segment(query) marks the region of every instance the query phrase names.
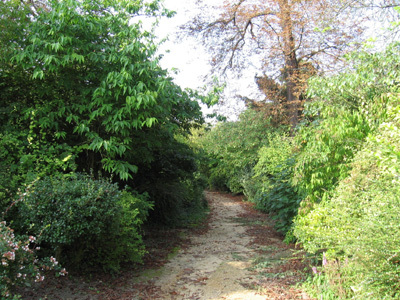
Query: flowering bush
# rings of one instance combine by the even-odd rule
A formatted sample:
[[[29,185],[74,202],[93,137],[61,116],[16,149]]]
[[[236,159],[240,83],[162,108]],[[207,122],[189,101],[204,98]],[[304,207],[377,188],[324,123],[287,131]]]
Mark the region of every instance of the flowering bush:
[[[67,274],[66,270],[61,268],[55,258],[51,257],[41,261],[37,260],[35,256],[35,250],[39,250],[35,246],[36,237],[30,236],[24,240],[20,240],[16,238],[12,229],[7,226],[5,221],[0,222],[0,254],[1,258],[0,273],[0,293],[1,299],[18,299],[18,295],[13,295],[13,288],[19,285],[28,284],[33,281],[40,282],[44,280],[44,276],[39,270],[47,270],[56,269],[59,271],[58,275],[65,275]]]

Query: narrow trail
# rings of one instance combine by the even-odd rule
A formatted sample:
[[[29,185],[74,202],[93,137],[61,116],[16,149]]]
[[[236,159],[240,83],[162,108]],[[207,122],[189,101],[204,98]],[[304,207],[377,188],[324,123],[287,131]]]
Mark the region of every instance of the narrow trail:
[[[215,192],[205,192],[210,209],[209,217],[206,223],[196,230],[168,229],[156,229],[147,236],[147,247],[149,251],[145,264],[132,269],[128,265],[125,271],[116,276],[93,274],[89,276],[69,276],[65,278],[53,278],[24,290],[22,299],[37,300],[41,299],[62,300],[217,300],[227,299],[231,300],[300,299],[311,299],[294,285],[304,280],[304,265],[299,258],[295,257],[293,246],[288,246],[282,242],[283,237],[273,229],[273,225],[268,216],[255,210],[250,203],[242,201],[242,197]]]
[[[250,261],[255,249],[247,248],[252,239],[246,234],[245,227],[236,220],[240,213],[244,212],[240,203],[217,193],[208,192],[207,196],[212,212],[209,225],[210,229],[206,234],[192,238],[192,246],[181,253],[165,265],[163,273],[155,283],[164,293],[164,299],[265,299],[265,297],[258,295],[253,291],[249,291],[240,284],[252,279],[252,273],[247,270],[251,265]]]
[[[292,249],[283,243],[281,238],[272,228],[265,215],[258,213],[237,198],[228,195],[215,192],[205,192],[212,212],[209,221],[209,230],[204,234],[191,237],[191,242],[189,247],[181,251],[164,265],[159,275],[153,277],[147,282],[157,288],[158,292],[154,294],[149,298],[170,300],[211,299],[215,300],[224,299],[244,299],[248,300],[275,299],[310,299],[307,295],[291,287],[292,284],[302,279],[301,271],[302,267],[299,259],[290,259],[294,256]],[[144,281],[144,277],[139,277],[137,281]],[[146,299],[139,296],[139,294],[137,299]]]

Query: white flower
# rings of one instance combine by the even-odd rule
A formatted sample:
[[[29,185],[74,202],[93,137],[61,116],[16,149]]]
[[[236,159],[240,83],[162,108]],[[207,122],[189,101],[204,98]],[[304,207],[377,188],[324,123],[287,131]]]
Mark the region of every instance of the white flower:
[[[39,273],[36,275],[35,282],[42,282],[43,281],[45,277],[40,275]]]
[[[4,252],[3,257],[4,257],[8,259],[9,260],[15,260],[15,252],[11,251],[9,251],[5,253]]]
[[[53,257],[51,255],[50,260],[55,266],[59,264],[58,263],[57,260]]]
[[[64,276],[68,274],[68,273],[64,267],[59,273],[61,276]]]

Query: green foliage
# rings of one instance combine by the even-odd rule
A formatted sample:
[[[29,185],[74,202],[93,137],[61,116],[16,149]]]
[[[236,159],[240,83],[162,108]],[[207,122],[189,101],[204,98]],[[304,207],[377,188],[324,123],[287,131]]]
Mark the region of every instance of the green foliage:
[[[146,195],[130,194],[126,191],[121,193],[116,185],[102,179],[94,180],[85,175],[77,174],[69,177],[62,176],[52,178],[48,177],[38,180],[31,185],[17,204],[19,211],[19,219],[14,222],[25,231],[38,237],[38,242],[42,247],[45,255],[55,254],[59,260],[70,268],[76,269],[100,266],[108,271],[118,271],[122,262],[139,262],[144,252],[140,232],[140,227],[147,215],[147,210],[152,207],[147,201]]]
[[[375,134],[371,135],[361,151],[355,156],[350,176],[341,181],[332,198],[322,202],[305,218],[298,219],[296,223],[295,234],[309,252],[315,252],[320,249],[326,249],[329,260],[336,260],[341,262],[336,268],[325,268],[324,271],[330,279],[331,287],[337,294],[339,290],[344,290],[347,297],[354,299],[387,299],[398,298],[400,291],[398,285],[400,275],[399,258],[399,247],[400,241],[397,233],[400,229],[400,194],[399,190],[400,158],[399,148],[400,144],[400,116],[399,95],[392,95],[397,105],[389,110],[387,114],[392,115],[391,120],[386,120]],[[340,273],[341,281],[333,280]]]
[[[42,274],[42,270],[58,269],[60,275],[65,275],[67,272],[59,266],[57,261],[51,256],[45,263],[46,259],[39,262],[34,255],[35,249],[35,237],[31,236],[24,238],[17,238],[11,228],[7,226],[5,221],[0,222],[0,223],[0,255],[1,259],[0,270],[0,293],[1,299],[20,299],[19,295],[16,295],[14,290],[18,286],[26,285],[29,286],[33,281],[38,282],[43,281],[44,277]]]
[[[176,181],[164,180],[156,182],[152,184],[152,190],[149,195],[155,199],[155,209],[150,216],[151,220],[156,223],[162,223],[171,226],[181,226],[186,227],[196,223],[201,219],[205,217],[205,212],[208,207],[203,194],[204,186],[198,180],[192,179],[191,180],[181,181],[180,182]]]
[[[235,193],[240,193],[244,192],[244,183],[251,178],[253,174],[252,169],[258,160],[257,153],[261,146],[267,143],[269,134],[269,121],[264,118],[263,114],[252,110],[247,110],[240,115],[240,121],[220,123],[208,132],[201,138],[203,147],[206,151],[210,160],[208,169],[209,183],[211,187],[221,189],[227,189]]]
[[[263,146],[258,153],[259,159],[254,169],[255,174],[252,181],[246,191],[255,190],[248,196],[249,200],[256,203],[256,208],[266,212],[273,214],[272,218],[276,221],[275,228],[284,234],[288,233],[292,225],[292,221],[297,212],[301,200],[291,183],[291,178],[293,175],[293,167],[295,162],[292,151],[292,139],[283,133],[278,133],[272,135],[268,142],[268,146]],[[288,234],[288,241],[290,239]]]
[[[382,52],[371,53],[364,51],[355,52],[347,56],[349,66],[347,70],[337,75],[330,77],[313,77],[310,81],[309,85],[308,96],[314,99],[316,98],[324,101],[325,105],[344,107],[348,109],[362,111],[367,115],[372,124],[374,120],[376,125],[379,125],[379,121],[385,118],[385,112],[382,106],[384,103],[378,104],[377,99],[385,93],[389,92],[397,86],[397,81],[400,74],[399,66],[400,62],[399,54],[400,50],[400,44],[394,43]]]
[[[383,53],[373,53],[361,52],[350,56],[351,70],[332,77],[317,77],[310,81],[309,96],[314,98],[314,102],[306,106],[305,114],[307,118],[298,134],[296,143],[299,151],[294,177],[294,183],[306,195],[307,199],[302,205],[305,213],[313,204],[330,195],[339,181],[347,177],[350,170],[350,163],[355,153],[361,149],[362,145],[369,133],[373,132],[386,117],[387,98],[382,95],[396,90],[400,63],[399,56],[400,50],[398,44],[394,44]]]
[[[39,139],[30,139],[32,136],[25,131],[20,132],[12,131],[5,131],[0,134],[0,207],[2,212],[10,205],[11,199],[15,199],[18,189],[22,187],[39,176],[44,176],[56,173],[62,171],[71,171],[77,169],[74,160],[73,150],[67,144],[48,143]]]
[[[68,152],[67,156],[77,163],[80,171],[92,169],[96,171],[102,170],[106,174],[115,174],[122,180],[128,180],[136,173],[143,158],[132,157],[131,153],[137,150],[138,139],[134,132],[141,131],[151,132],[154,127],[173,132],[180,128],[187,129],[194,122],[201,122],[200,106],[188,94],[172,83],[172,79],[167,76],[167,71],[161,69],[155,56],[157,46],[153,41],[153,34],[142,29],[141,22],[135,19],[139,14],[156,15],[168,14],[156,1],[149,3],[121,1],[49,1],[50,8],[32,16],[22,44],[12,49],[14,53],[12,60],[0,68],[0,78],[2,110],[9,113],[3,115],[6,124],[13,129],[17,127],[30,128],[28,139],[29,143],[40,144],[40,155],[53,147],[64,147],[61,153]]]
[[[292,138],[288,136],[285,132],[276,132],[273,134],[271,134],[268,140],[268,145],[264,146],[260,149],[258,153],[259,159],[257,164],[254,168],[256,178],[257,177],[261,177],[265,178],[270,175],[274,175],[281,172],[282,170],[286,168],[286,163],[288,159],[292,156]]]
[[[11,52],[14,47],[18,47],[18,43],[19,44],[23,42],[23,32],[30,20],[29,19],[31,12],[28,5],[23,2],[16,0],[9,0],[5,1],[0,1],[0,6],[0,62],[7,62],[11,57]]]
[[[308,252],[315,253],[326,252],[326,261],[320,269],[321,275],[310,284],[316,289],[324,287],[321,291],[332,298],[349,299],[398,299],[400,295],[399,286],[399,241],[397,233],[399,229],[399,191],[400,155],[398,150],[400,145],[400,110],[398,79],[399,46],[395,43],[384,52],[372,54],[364,53],[359,54],[352,71],[330,79],[320,79],[321,94],[332,97],[328,103],[335,105],[331,111],[336,113],[329,115],[319,108],[323,119],[314,118],[316,125],[312,125],[311,135],[307,137],[299,155],[301,159],[297,163],[296,182],[315,204],[307,207],[311,201],[304,201],[303,206],[308,208],[296,218],[293,233]],[[326,148],[315,146],[317,140],[320,146],[326,130],[332,137],[333,142],[325,142]],[[321,180],[311,187],[313,177]],[[339,134],[335,135],[333,128],[340,128]],[[334,162],[340,165],[337,169],[330,165]],[[302,139],[308,132],[304,128]],[[328,158],[321,160],[322,153]],[[324,170],[321,166],[330,166]],[[316,172],[323,175],[312,175]],[[331,89],[330,94],[325,88]],[[313,148],[309,146],[311,140]]]
[[[363,141],[369,132],[370,128],[366,119],[359,111],[350,111],[343,108],[329,107],[321,109],[322,120],[307,127],[303,127],[296,137],[300,149],[296,159],[297,160],[294,175],[294,183],[300,189],[303,194],[307,195],[307,203],[312,203],[317,202],[328,195],[334,188],[339,180],[343,179],[347,176],[350,169],[349,164],[353,156],[360,148]]]
[[[160,1],[96,1],[92,0],[76,1],[46,1],[46,6],[35,13],[26,5],[18,1],[2,1],[0,9],[5,14],[0,16],[0,41],[13,41],[1,45],[1,51],[8,54],[0,58],[0,134],[2,138],[0,152],[0,177],[0,206],[5,209],[17,195],[18,189],[22,189],[33,180],[62,173],[67,174],[76,172],[87,173],[92,172],[95,176],[112,177],[115,182],[127,184],[133,190],[143,194],[149,191],[152,201],[164,199],[171,182],[183,189],[196,190],[196,196],[189,194],[183,201],[197,207],[198,189],[191,186],[196,183],[193,174],[196,170],[195,157],[192,150],[177,141],[176,136],[187,134],[192,127],[199,126],[203,121],[198,99],[210,105],[217,101],[218,87],[205,97],[194,91],[185,91],[173,83],[167,71],[160,68],[153,33],[144,29],[141,20],[142,16],[171,16],[172,12],[165,10]],[[19,21],[8,28],[4,25],[11,19]],[[11,220],[18,217],[9,211],[7,218]],[[73,231],[70,238],[75,238],[77,233]],[[161,209],[164,205],[155,205]]]
[[[185,225],[186,220],[190,223],[189,211],[193,208],[193,211],[200,214],[204,212],[203,191],[205,185],[198,173],[198,158],[191,147],[187,143],[187,134],[177,134],[173,136],[166,131],[160,130],[157,134],[153,133],[154,139],[151,156],[147,162],[142,162],[141,166],[133,179],[139,191],[145,191],[149,194],[149,198],[154,204],[154,209],[151,213],[150,220],[155,222],[173,226],[180,225]],[[143,135],[143,141],[152,143],[149,136]]]
[[[23,150],[26,146],[22,141],[15,136],[10,134],[4,134],[0,133],[0,209],[4,212],[10,203],[10,199],[16,194],[17,190],[21,185],[26,175],[27,170],[23,168],[24,164],[19,164],[20,159],[23,155]],[[18,165],[23,165],[19,168]]]

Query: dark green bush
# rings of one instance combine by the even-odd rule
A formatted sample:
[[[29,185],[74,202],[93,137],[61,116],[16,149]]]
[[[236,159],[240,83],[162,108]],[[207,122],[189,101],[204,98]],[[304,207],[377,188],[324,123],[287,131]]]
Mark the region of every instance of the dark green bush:
[[[191,148],[186,142],[187,136],[178,134],[174,136],[165,131],[160,131],[158,135],[158,146],[153,148],[152,157],[150,161],[146,164],[140,165],[138,172],[134,177],[133,183],[137,186],[137,190],[147,192],[150,200],[154,203],[154,209],[151,211],[149,221],[153,221],[165,225],[178,226],[184,226],[187,222],[191,223],[190,211],[196,214],[204,213],[204,207],[203,191],[206,185],[206,180],[198,172],[198,163],[197,156]]]
[[[262,211],[273,214],[271,219],[276,220],[275,228],[276,228],[278,232],[285,234],[289,233],[286,240],[291,241],[292,237],[290,234],[290,230],[292,226],[294,217],[296,216],[300,203],[302,199],[290,182],[292,174],[293,174],[291,168],[289,167],[274,175],[269,179],[269,186],[263,186],[264,192],[260,193],[254,200],[256,203],[256,208]],[[287,165],[290,165],[289,161]]]
[[[55,254],[58,260],[66,266],[73,269],[102,268],[107,271],[118,271],[122,262],[139,262],[144,252],[140,231],[140,227],[147,215],[147,211],[152,207],[147,201],[146,195],[140,195],[118,190],[118,186],[103,179],[95,180],[85,175],[76,174],[72,176],[49,177],[35,181],[18,204],[20,221],[25,232],[37,236],[44,255]]]
[[[170,226],[187,226],[191,224],[196,223],[204,216],[207,206],[203,193],[205,185],[202,179],[190,179],[183,181],[163,181],[153,182],[152,189],[149,193],[152,200],[153,199],[155,203],[154,209],[149,216],[151,220],[156,223],[161,223]]]

